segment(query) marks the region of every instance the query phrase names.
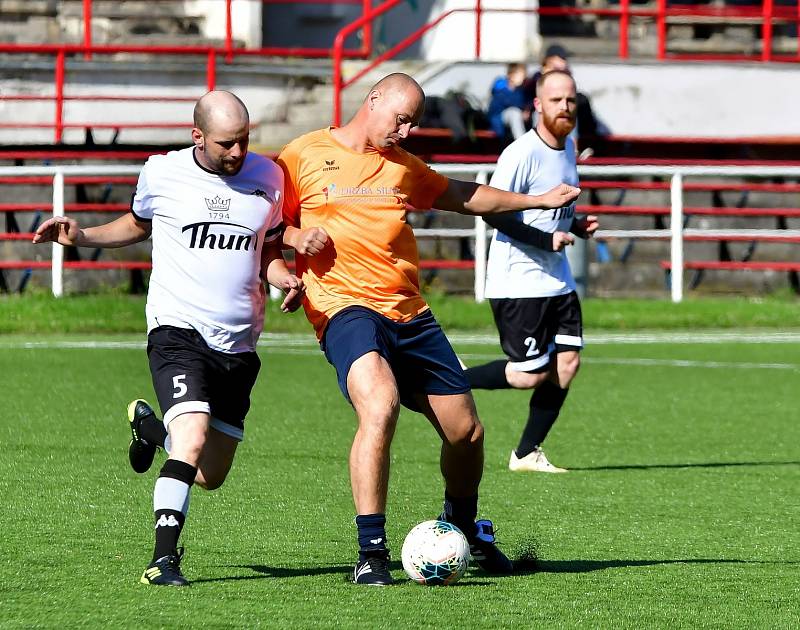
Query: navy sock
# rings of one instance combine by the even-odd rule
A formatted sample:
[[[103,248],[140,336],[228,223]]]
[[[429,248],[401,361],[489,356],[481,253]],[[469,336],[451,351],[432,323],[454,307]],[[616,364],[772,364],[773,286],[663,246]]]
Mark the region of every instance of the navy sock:
[[[505,370],[507,364],[507,360],[497,360],[492,362],[465,370],[465,375],[472,389],[504,389],[512,387],[506,379]]]
[[[558,417],[561,408],[568,393],[569,389],[562,389],[550,381],[545,381],[535,389],[531,397],[529,405],[529,416],[518,446],[515,453],[519,459],[529,454],[542,443]]]
[[[478,494],[467,497],[453,497],[445,490],[444,510],[443,515],[446,521],[456,525],[464,534],[469,539],[473,538],[477,532],[475,521],[477,514]]]
[[[379,513],[374,514],[357,515],[355,521],[358,529],[359,553],[359,558],[362,562],[367,556],[381,556],[388,557],[389,551],[386,545],[386,536],[385,527],[386,519],[385,514]]]

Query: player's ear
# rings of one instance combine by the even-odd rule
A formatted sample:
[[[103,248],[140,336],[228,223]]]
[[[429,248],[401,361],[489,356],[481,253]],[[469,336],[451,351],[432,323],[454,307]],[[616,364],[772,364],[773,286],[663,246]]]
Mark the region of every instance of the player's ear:
[[[372,90],[369,94],[367,98],[368,105],[370,110],[374,110],[375,103],[380,97],[380,93],[376,90]]]
[[[204,149],[204,138],[203,133],[200,129],[196,127],[192,129],[192,139],[195,146],[198,150],[203,151]]]
[[[542,113],[542,110],[541,101],[538,96],[534,98],[533,102],[535,110],[538,113]]]

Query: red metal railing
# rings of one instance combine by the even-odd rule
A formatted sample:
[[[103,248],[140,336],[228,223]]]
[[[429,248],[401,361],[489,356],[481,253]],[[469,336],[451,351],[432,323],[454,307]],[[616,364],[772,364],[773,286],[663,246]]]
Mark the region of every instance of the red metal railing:
[[[202,94],[191,96],[160,95],[156,96],[139,96],[96,94],[71,95],[64,92],[67,81],[67,57],[78,55],[90,60],[94,55],[111,55],[120,53],[165,56],[205,56],[205,90],[215,89],[217,82],[217,63],[220,56],[226,64],[240,56],[328,58],[332,49],[324,47],[270,47],[248,48],[236,47],[233,36],[232,0],[225,0],[225,37],[221,46],[95,45],[92,40],[93,0],[82,0],[83,39],[81,43],[57,44],[20,44],[0,43],[0,54],[38,54],[54,56],[54,91],[52,95],[12,94],[0,93],[0,101],[52,101],[54,105],[53,122],[34,121],[30,122],[0,122],[0,129],[53,129],[55,143],[62,142],[65,129],[73,128],[140,129],[165,129],[192,127],[188,122],[143,122],[125,121],[105,123],[64,120],[64,104],[70,101],[192,102]],[[366,58],[372,54],[372,22],[362,28],[360,47],[342,50],[342,58]],[[266,4],[352,4],[361,6],[362,12],[369,11],[372,0],[250,0]]]
[[[330,53],[330,49],[326,47],[264,47],[256,49],[238,49],[234,46],[232,0],[223,0],[225,4],[225,34],[223,46],[218,52],[223,52],[226,63],[231,63],[236,55],[254,55],[294,56],[327,58]],[[83,8],[82,12],[84,57],[90,59],[93,51],[92,32],[93,0],[82,0]],[[372,0],[249,0],[263,4],[346,4],[361,5],[363,14],[371,8]],[[349,50],[350,54],[355,57],[365,57],[370,55],[372,50],[372,23],[366,25],[362,34],[361,48]]]
[[[540,7],[536,9],[514,9],[484,8],[481,0],[475,0],[474,8],[459,8],[446,11],[417,29],[394,46],[384,52],[347,80],[343,80],[341,66],[345,51],[344,42],[354,31],[367,25],[402,2],[402,0],[387,0],[368,11],[355,21],[341,29],[334,40],[333,57],[333,125],[341,125],[341,91],[351,85],[382,62],[393,57],[413,44],[448,17],[456,13],[474,13],[476,22],[474,45],[474,57],[479,60],[481,53],[482,31],[482,18],[485,13],[536,13],[540,16],[562,16],[589,15],[619,19],[618,57],[622,59],[629,59],[629,25],[632,17],[654,20],[656,25],[657,42],[656,59],[663,61],[669,59],[739,61],[763,61],[800,62],[800,36],[798,36],[798,52],[794,55],[775,55],[772,51],[772,29],[774,20],[794,24],[800,29],[800,0],[795,7],[783,5],[775,6],[772,0],[764,0],[760,5],[734,6],[722,6],[692,5],[670,6],[666,0],[657,0],[656,8],[631,8],[629,0],[621,0],[617,8]],[[762,50],[760,55],[667,54],[667,34],[670,18],[698,19],[709,18],[735,23],[759,21],[762,29]]]
[[[0,44],[0,53],[45,54],[54,56],[54,94],[50,96],[2,94],[0,100],[50,100],[54,102],[53,122],[0,123],[0,128],[53,128],[56,142],[62,142],[64,129],[92,127],[117,128],[176,128],[188,126],[183,122],[132,122],[108,123],[64,122],[64,103],[69,100],[186,101],[194,100],[197,96],[148,96],[72,95],[64,93],[67,78],[66,57],[81,54],[87,59],[97,54],[129,53],[133,54],[206,56],[205,89],[213,89],[216,85],[217,60],[220,55],[227,64],[238,56],[299,56],[313,58],[332,57],[334,88],[333,119],[335,124],[341,124],[341,91],[356,81],[371,69],[409,47],[453,13],[473,13],[475,17],[474,56],[480,59],[482,42],[482,18],[485,13],[536,13],[540,16],[562,16],[591,15],[619,20],[618,56],[622,59],[629,58],[629,28],[631,19],[636,18],[655,21],[657,40],[655,55],[658,60],[678,59],[721,60],[800,61],[800,37],[796,55],[774,55],[772,45],[773,23],[777,21],[800,26],[800,0],[796,6],[775,5],[773,0],[747,6],[669,5],[667,0],[656,0],[656,8],[632,8],[629,0],[620,0],[617,8],[541,7],[537,9],[515,9],[483,8],[481,0],[475,0],[474,7],[449,10],[423,25],[377,57],[348,80],[343,80],[341,66],[344,58],[369,58],[372,54],[372,26],[375,19],[401,4],[405,0],[387,0],[373,8],[371,0],[250,0],[264,4],[352,4],[361,6],[363,15],[339,31],[331,48],[311,47],[275,47],[241,48],[234,46],[232,0],[225,0],[225,36],[222,46],[114,46],[93,44],[91,27],[93,0],[81,0],[83,4],[83,39],[82,43],[54,45],[16,44]],[[755,21],[761,25],[762,50],[759,55],[692,55],[667,53],[668,24],[673,20],[697,18],[750,23]],[[345,48],[345,41],[360,28],[362,35],[359,48]]]

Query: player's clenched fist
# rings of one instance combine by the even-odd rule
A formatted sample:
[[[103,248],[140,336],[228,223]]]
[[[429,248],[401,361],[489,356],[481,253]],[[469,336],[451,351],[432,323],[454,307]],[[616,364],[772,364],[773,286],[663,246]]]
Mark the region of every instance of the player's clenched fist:
[[[598,217],[594,215],[589,215],[582,218],[576,218],[573,224],[572,232],[584,239],[591,238],[597,230],[599,226]]]
[[[57,242],[63,245],[77,245],[81,234],[81,230],[75,220],[67,217],[54,217],[47,220],[39,226],[34,235],[32,241],[35,244],[49,242]]]
[[[320,252],[325,247],[328,242],[329,238],[324,228],[314,227],[300,231],[296,238],[295,250],[299,253],[308,256],[314,256]]]

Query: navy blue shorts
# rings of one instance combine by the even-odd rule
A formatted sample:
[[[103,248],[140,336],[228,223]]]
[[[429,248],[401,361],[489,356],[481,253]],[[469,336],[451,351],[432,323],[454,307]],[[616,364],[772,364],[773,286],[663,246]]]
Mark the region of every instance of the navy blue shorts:
[[[320,345],[328,361],[336,368],[339,387],[346,399],[351,402],[347,387],[347,376],[354,361],[371,351],[377,352],[389,363],[395,376],[402,404],[413,411],[420,411],[414,400],[414,394],[451,395],[468,392],[470,388],[456,355],[438,323],[431,312],[427,311],[404,323],[393,321],[380,314],[365,307],[353,306],[340,311],[328,323]]]

